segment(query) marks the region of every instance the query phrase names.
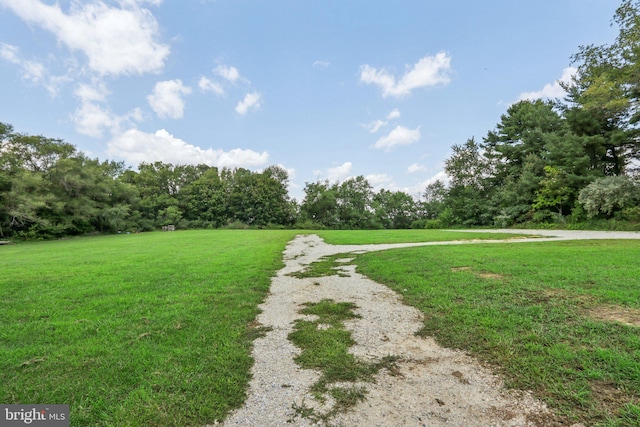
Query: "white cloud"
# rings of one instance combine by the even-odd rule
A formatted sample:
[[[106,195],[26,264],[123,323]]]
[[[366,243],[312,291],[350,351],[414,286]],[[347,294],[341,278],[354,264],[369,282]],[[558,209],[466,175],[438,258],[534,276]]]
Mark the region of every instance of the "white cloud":
[[[0,43],[0,57],[5,60],[18,65],[20,61],[18,57],[19,48],[15,46],[4,43]]]
[[[261,105],[260,102],[262,95],[256,92],[252,92],[247,94],[243,100],[238,103],[235,109],[236,112],[241,115],[246,115],[250,109],[259,109]]]
[[[206,164],[212,166],[233,168],[238,167],[252,168],[265,165],[268,161],[269,156],[267,152],[259,153],[249,149],[233,149],[229,151],[206,149],[192,145],[172,135],[164,129],[159,130],[153,134],[144,132],[137,129],[130,129],[112,140],[108,145],[108,155],[121,159],[131,164],[137,165],[142,162],[151,162],[160,161],[175,164]]]
[[[407,170],[408,173],[414,173],[422,171],[426,171],[427,169],[424,165],[420,165],[416,163],[414,163],[409,166]]]
[[[402,77],[398,79],[393,75],[384,69],[377,69],[368,65],[361,66],[360,80],[362,83],[378,85],[382,90],[383,97],[408,95],[415,89],[433,86],[441,84],[448,84],[450,81],[449,73],[451,72],[451,58],[446,52],[441,52],[434,56],[426,56],[421,59],[409,69],[405,73]]]
[[[115,7],[100,0],[87,2],[73,1],[67,13],[62,10],[59,3],[49,5],[37,0],[1,0],[1,3],[10,9],[26,22],[33,23],[54,34],[57,39],[72,51],[80,51],[87,56],[90,69],[102,75],[141,74],[160,71],[170,51],[168,46],[159,42],[159,25],[149,10],[142,7],[143,1],[123,0],[119,2],[120,7]],[[159,0],[145,2],[155,5],[160,4]]]
[[[380,129],[388,124],[388,122],[380,120],[377,120],[364,125],[361,125],[371,133],[375,133],[379,131]]]
[[[318,61],[314,61],[313,66],[315,68],[327,68],[331,65],[330,62],[321,60],[316,60]]]
[[[212,92],[220,96],[225,94],[224,90],[222,86],[218,83],[214,82],[203,76],[200,79],[198,85],[201,90],[205,92]]]
[[[102,102],[106,101],[106,97],[110,94],[110,92],[102,81],[97,81],[92,85],[84,83],[79,85],[74,94],[83,102],[96,102],[94,101]]]
[[[563,70],[562,77],[552,84],[546,84],[540,91],[525,92],[521,93],[518,98],[518,101],[526,100],[549,99],[553,99],[562,98],[566,95],[566,91],[560,85],[561,82],[566,83],[570,82],[577,71],[576,67],[568,67]]]
[[[105,129],[107,129],[115,131],[119,125],[119,121],[110,111],[95,103],[92,102],[82,103],[82,104],[71,116],[76,126],[75,127],[79,133],[96,138],[102,137]]]
[[[149,104],[160,118],[169,118],[178,119],[183,117],[185,104],[182,96],[191,93],[191,88],[184,86],[181,79],[158,82],[155,86],[153,93],[147,97]]]
[[[386,118],[389,120],[391,120],[396,119],[400,117],[400,113],[398,109],[394,109],[388,114]]]
[[[365,178],[372,186],[374,191],[377,192],[384,188],[391,191],[395,191],[396,186],[391,177],[387,174],[370,174],[365,176]]]
[[[318,170],[314,171],[314,174],[320,178],[321,176],[325,175],[327,180],[331,182],[340,182],[350,177],[353,166],[351,162],[346,162],[341,165],[336,167],[330,168],[323,172]]]
[[[51,76],[45,67],[41,63],[22,58],[18,47],[4,43],[0,43],[0,58],[21,68],[21,78],[30,81],[35,84],[41,84],[47,89],[51,96],[56,96],[62,83],[66,82],[70,79],[64,76],[58,77]]]
[[[422,198],[424,193],[427,186],[434,183],[438,180],[444,182],[445,186],[448,185],[450,180],[447,174],[443,171],[439,171],[438,173],[427,179],[413,186],[403,188],[402,191],[403,191],[417,199]]]
[[[214,73],[218,75],[232,83],[237,82],[241,77],[239,72],[237,68],[232,66],[220,65],[214,69]]]
[[[86,84],[80,84],[74,93],[76,97],[80,99],[81,104],[71,116],[72,121],[73,121],[78,132],[92,137],[99,138],[103,136],[105,129],[114,134],[120,133],[121,124],[127,122],[138,122],[142,121],[142,112],[137,108],[126,114],[121,116],[114,114],[107,108],[99,104],[105,103],[109,94],[108,90],[102,82],[98,81],[92,85]]]
[[[419,127],[413,130],[407,128],[403,126],[396,126],[388,135],[381,138],[375,143],[374,148],[379,149],[384,149],[386,152],[397,146],[413,144],[419,140],[421,135],[419,129]]]

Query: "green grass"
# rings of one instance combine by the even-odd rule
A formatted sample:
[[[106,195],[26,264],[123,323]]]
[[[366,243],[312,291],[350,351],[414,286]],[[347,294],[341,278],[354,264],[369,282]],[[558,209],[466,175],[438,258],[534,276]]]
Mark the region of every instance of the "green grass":
[[[282,266],[281,255],[287,241],[300,231],[219,230],[122,235],[0,246],[0,403],[70,403],[72,426],[200,426],[226,417],[231,410],[243,404],[250,375],[251,341],[263,331],[250,327],[267,292],[272,274]],[[427,314],[423,333],[433,335],[445,346],[464,349],[504,373],[508,386],[531,390],[562,415],[593,425],[619,426],[640,425],[640,328],[600,319],[592,313],[619,308],[640,317],[640,241],[580,241],[408,248],[358,255],[357,261],[360,271],[402,293],[408,302]],[[317,233],[333,244],[391,243],[442,240],[505,238],[504,234],[475,234],[426,230],[396,230],[388,231],[323,231]],[[361,389],[334,390],[332,397],[348,405],[359,400]],[[336,265],[335,257],[323,260],[309,270],[312,277]],[[317,325],[307,332],[318,340]]]
[[[225,417],[229,411],[243,403],[249,378],[251,341],[260,331],[249,327],[268,291],[271,276],[282,266],[281,253],[294,231],[244,231],[234,230],[135,234],[13,245],[0,248],[0,403],[62,403],[71,405],[71,426],[168,426],[203,425]]]
[[[406,243],[436,241],[465,240],[469,240],[476,239],[480,240],[497,239],[507,239],[528,236],[527,234],[485,233],[481,232],[475,233],[453,231],[412,229],[410,230],[354,230],[350,231],[332,230],[326,230],[314,231],[314,233],[320,236],[327,244],[342,245],[377,244],[392,243]]]
[[[346,277],[350,276],[341,269],[345,264],[337,261],[341,259],[349,259],[353,258],[353,254],[346,253],[344,254],[339,254],[323,257],[318,260],[311,263],[300,271],[292,272],[287,275],[298,278],[315,278],[319,277],[332,276],[336,275],[340,277]]]
[[[315,369],[321,372],[319,380],[311,387],[311,391],[319,402],[325,403],[329,395],[333,398],[334,404],[324,413],[302,405],[294,408],[299,416],[328,425],[333,416],[350,408],[366,398],[366,388],[353,384],[360,381],[371,381],[374,375],[383,367],[392,368],[395,358],[390,355],[377,363],[366,362],[349,353],[349,348],[355,344],[350,332],[344,326],[344,321],[360,317],[353,312],[356,307],[354,303],[342,302],[337,303],[332,300],[324,300],[317,303],[306,303],[301,313],[316,316],[314,320],[297,320],[293,329],[288,338],[303,351],[294,359],[304,369]]]
[[[420,309],[426,316],[422,333],[435,337],[441,345],[464,350],[502,371],[509,387],[531,390],[561,415],[592,425],[622,426],[640,425],[640,328],[598,318],[592,314],[604,308],[625,310],[640,316],[640,241],[580,241],[576,242],[548,242],[493,245],[437,246],[401,249],[359,255],[357,259],[358,271],[403,294],[406,302]]]

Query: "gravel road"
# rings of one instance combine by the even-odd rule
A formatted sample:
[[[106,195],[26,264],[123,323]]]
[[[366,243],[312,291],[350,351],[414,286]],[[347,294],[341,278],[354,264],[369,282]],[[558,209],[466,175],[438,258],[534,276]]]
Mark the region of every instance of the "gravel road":
[[[307,405],[320,413],[330,410],[331,402],[323,405],[315,401],[308,389],[319,379],[319,372],[300,368],[293,359],[301,351],[287,340],[296,320],[304,317],[300,312],[304,304],[328,299],[356,304],[359,318],[345,323],[357,344],[351,349],[354,355],[370,361],[377,361],[388,355],[399,356],[398,371],[393,375],[384,370],[378,373],[374,382],[360,384],[368,389],[367,399],[350,410],[331,419],[329,425],[356,426],[544,426],[561,425],[545,406],[527,393],[506,390],[498,377],[466,354],[441,347],[431,338],[422,338],[415,335],[422,325],[422,313],[402,303],[400,296],[389,289],[355,272],[355,266],[344,260],[342,269],[345,277],[335,276],[299,279],[289,275],[328,255],[374,251],[401,247],[450,244],[499,243],[503,240],[482,240],[374,245],[328,245],[316,235],[300,235],[290,242],[284,252],[285,267],[273,278],[269,296],[259,308],[263,311],[256,320],[269,330],[265,336],[255,340],[252,355],[255,361],[246,404],[231,414],[223,426],[313,426],[315,422],[295,415],[294,406]],[[587,239],[640,239],[640,233],[617,232],[526,230],[484,230],[542,236],[534,239],[510,238],[508,242]]]

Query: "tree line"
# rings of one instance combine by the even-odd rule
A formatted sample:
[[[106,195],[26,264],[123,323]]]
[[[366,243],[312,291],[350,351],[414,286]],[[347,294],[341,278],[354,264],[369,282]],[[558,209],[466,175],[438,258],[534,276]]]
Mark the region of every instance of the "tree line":
[[[571,81],[562,85],[568,94],[564,100],[548,101],[523,101],[510,106],[497,125],[480,143],[471,138],[466,143],[454,146],[452,155],[445,163],[445,170],[451,180],[446,194],[447,203],[441,217],[442,222],[469,225],[489,225],[508,226],[521,223],[560,222],[580,222],[595,218],[616,218],[636,222],[640,220],[638,173],[640,162],[640,136],[637,124],[640,120],[640,2],[625,0],[616,11],[614,21],[621,29],[613,44],[600,46],[582,46],[572,59],[577,71]]]
[[[360,176],[339,183],[320,182],[306,183],[304,200],[300,203],[288,196],[288,172],[280,166],[270,166],[259,172],[238,168],[234,169],[213,167],[206,165],[175,165],[161,162],[141,163],[136,170],[129,169],[123,163],[89,158],[72,145],[61,140],[15,132],[11,125],[0,123],[0,236],[30,239],[49,238],[94,233],[155,230],[170,224],[180,228],[279,228],[283,227],[356,229],[379,228],[406,228],[424,225],[418,221],[430,214],[429,204],[417,201],[404,192],[383,190],[376,192],[364,177]]]
[[[563,85],[567,93],[565,100],[543,101],[522,101],[508,107],[497,125],[479,143],[473,138],[452,147],[452,154],[445,162],[445,171],[449,179],[428,185],[418,201],[403,191],[375,190],[363,175],[340,182],[320,181],[306,184],[302,202],[289,198],[287,170],[272,165],[259,172],[198,165],[175,165],[159,162],[141,164],[134,171],[120,162],[93,160],[65,141],[15,132],[11,125],[0,122],[0,237],[49,238],[98,232],[145,231],[172,224],[179,228],[274,227],[357,229],[392,228],[430,228],[458,226],[512,226],[521,224],[580,223],[594,219],[615,219],[640,223],[640,184],[637,176],[640,165],[640,26],[640,1],[624,0],[613,18],[621,30],[612,45],[582,46],[572,60],[578,70],[571,81]]]

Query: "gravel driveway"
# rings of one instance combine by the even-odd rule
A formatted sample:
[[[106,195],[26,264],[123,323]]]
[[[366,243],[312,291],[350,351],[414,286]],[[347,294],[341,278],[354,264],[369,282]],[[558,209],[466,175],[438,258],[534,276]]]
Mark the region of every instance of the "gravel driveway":
[[[356,304],[358,319],[347,321],[345,325],[357,343],[352,349],[353,354],[369,361],[377,361],[388,355],[398,356],[398,372],[379,371],[374,382],[361,384],[368,389],[367,399],[345,414],[340,414],[330,420],[330,425],[359,426],[555,426],[555,418],[544,405],[526,393],[506,390],[498,377],[464,353],[440,347],[433,339],[417,337],[415,333],[421,328],[423,316],[419,311],[402,303],[400,296],[389,289],[355,272],[355,266],[344,260],[343,275],[312,278],[297,278],[289,275],[328,255],[364,252],[411,246],[505,242],[500,240],[482,240],[374,245],[328,245],[316,235],[300,235],[290,242],[284,253],[285,267],[273,278],[269,296],[259,308],[263,311],[256,320],[269,330],[265,336],[255,340],[252,355],[255,361],[247,399],[244,406],[230,415],[224,426],[306,426],[317,425],[308,419],[296,415],[293,408],[304,404],[321,413],[330,409],[332,403],[322,404],[316,402],[308,390],[319,378],[319,372],[300,368],[293,359],[301,351],[287,340],[296,320],[305,317],[299,313],[304,304],[328,299]],[[539,235],[536,239],[510,238],[507,242],[589,239],[640,239],[640,233],[620,232],[525,230],[485,230],[483,231]]]

